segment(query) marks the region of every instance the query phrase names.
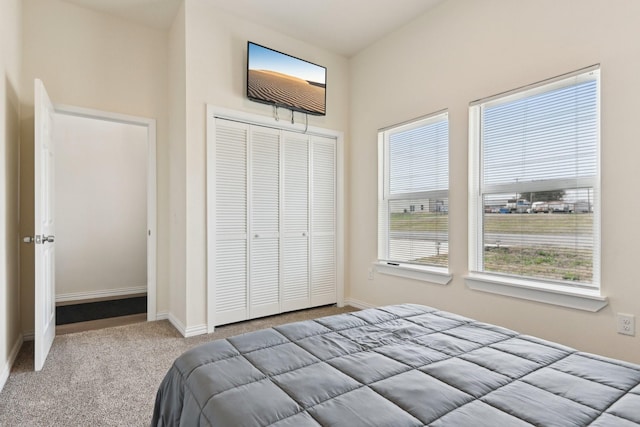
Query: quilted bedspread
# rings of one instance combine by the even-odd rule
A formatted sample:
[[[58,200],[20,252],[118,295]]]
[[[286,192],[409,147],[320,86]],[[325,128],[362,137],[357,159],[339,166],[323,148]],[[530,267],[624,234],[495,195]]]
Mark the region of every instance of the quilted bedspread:
[[[285,325],[207,343],[186,352],[176,360],[158,390],[152,424],[156,426],[339,426],[475,426],[640,426],[640,366],[582,352],[557,344],[425,306],[405,304],[365,310]]]

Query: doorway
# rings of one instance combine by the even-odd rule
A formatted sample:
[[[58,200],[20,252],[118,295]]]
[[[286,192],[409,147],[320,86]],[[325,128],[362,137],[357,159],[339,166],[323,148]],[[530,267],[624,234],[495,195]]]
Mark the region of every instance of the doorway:
[[[55,192],[56,242],[55,277],[58,333],[87,329],[92,329],[136,321],[156,319],[155,298],[155,217],[156,213],[155,188],[155,121],[153,120],[66,106],[56,106],[54,119],[56,156],[56,168],[53,186]]]

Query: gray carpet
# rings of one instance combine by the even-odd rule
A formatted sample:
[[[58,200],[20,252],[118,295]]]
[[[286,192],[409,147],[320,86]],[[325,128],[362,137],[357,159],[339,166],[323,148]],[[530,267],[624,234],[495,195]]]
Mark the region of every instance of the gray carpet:
[[[148,426],[150,422],[157,388],[176,357],[192,347],[201,343],[286,323],[351,311],[355,308],[323,307],[218,327],[214,333],[185,339],[166,321],[150,322],[57,336],[43,370],[39,372],[33,372],[33,342],[26,342],[21,349],[6,385],[0,395],[0,426]]]

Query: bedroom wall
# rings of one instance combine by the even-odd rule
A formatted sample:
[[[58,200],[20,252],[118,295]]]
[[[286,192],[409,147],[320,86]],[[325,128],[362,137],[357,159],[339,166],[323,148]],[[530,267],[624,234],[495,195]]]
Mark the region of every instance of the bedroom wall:
[[[58,0],[23,0],[23,61],[21,95],[22,118],[21,123],[22,146],[21,157],[21,235],[31,235],[33,230],[33,81],[36,77],[42,79],[53,102],[106,111],[157,119],[157,196],[158,210],[157,312],[166,313],[169,308],[168,265],[169,249],[168,184],[169,180],[168,141],[168,59],[167,54],[168,32],[149,28],[122,19],[96,12]],[[33,274],[33,245],[21,245],[22,330],[28,333],[33,330],[34,279]]]
[[[356,302],[375,305],[409,302],[426,304],[566,344],[579,349],[640,363],[640,334],[632,337],[616,334],[615,312],[632,313],[640,318],[640,287],[634,273],[638,257],[640,198],[636,197],[640,131],[637,125],[637,95],[640,89],[640,45],[636,42],[640,36],[636,18],[640,15],[640,3],[631,1],[602,2],[598,0],[515,2],[511,0],[461,0],[445,2],[352,58],[350,80],[351,118],[350,221],[353,226],[348,229],[350,252],[349,297]],[[597,313],[592,313],[474,291],[467,288],[463,280],[467,267],[468,103],[472,101],[598,63],[602,66],[602,293],[609,298],[609,305]],[[439,110],[449,108],[450,128],[450,269],[455,277],[448,287],[378,274],[368,281],[368,270],[376,259],[377,212],[377,129]]]
[[[169,315],[172,322],[182,324],[186,318],[186,298],[184,282],[186,263],[186,213],[185,198],[186,176],[185,172],[186,104],[186,57],[185,34],[185,14],[183,2],[174,20],[169,32],[169,100],[170,134],[169,142],[170,164],[170,181],[169,185],[170,201],[170,243],[169,274],[170,288]]]
[[[272,116],[272,107],[248,101],[245,96],[246,42],[250,40],[304,59],[323,65],[328,68],[327,87],[327,115],[323,117],[309,117],[309,125],[344,131],[348,129],[348,60],[343,57],[284,35],[277,31],[235,17],[218,10],[205,0],[186,0],[185,5],[186,54],[186,150],[184,162],[177,166],[186,177],[186,216],[185,220],[186,266],[183,278],[172,278],[171,288],[184,287],[186,299],[186,317],[180,320],[189,331],[201,331],[206,325],[206,238],[205,138],[206,122],[205,107],[206,103],[221,107]],[[296,120],[303,120],[303,116],[299,115]]]
[[[0,367],[0,391],[3,388],[22,341],[20,322],[19,245],[19,186],[20,107],[19,102],[21,58],[21,20],[22,8],[20,0],[2,0],[0,4]]]

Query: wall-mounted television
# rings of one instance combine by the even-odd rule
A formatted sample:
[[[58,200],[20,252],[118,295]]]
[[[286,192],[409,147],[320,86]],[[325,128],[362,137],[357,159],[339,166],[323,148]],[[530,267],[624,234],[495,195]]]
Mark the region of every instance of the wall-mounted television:
[[[247,97],[251,100],[313,115],[326,115],[326,68],[298,58],[273,50],[252,42],[248,42],[247,55]]]

